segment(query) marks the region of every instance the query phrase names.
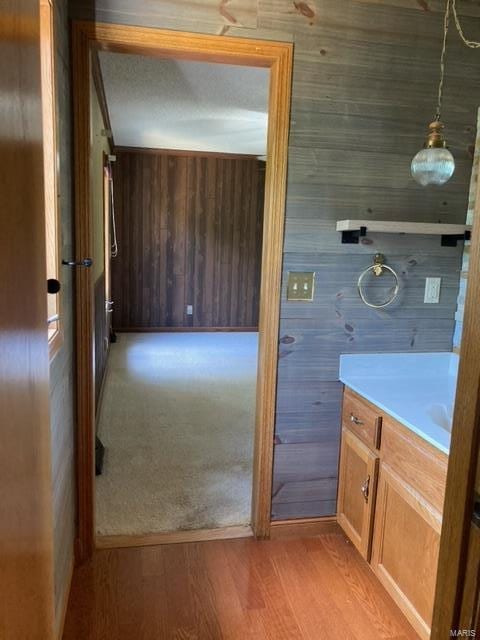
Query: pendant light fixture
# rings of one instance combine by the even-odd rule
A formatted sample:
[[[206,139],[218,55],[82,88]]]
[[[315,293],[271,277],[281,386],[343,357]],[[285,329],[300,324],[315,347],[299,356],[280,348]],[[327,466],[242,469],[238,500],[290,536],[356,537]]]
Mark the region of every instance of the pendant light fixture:
[[[447,147],[443,132],[444,126],[441,120],[441,114],[445,68],[446,49],[450,15],[452,10],[456,28],[462,42],[471,49],[480,49],[480,42],[467,39],[461,26],[456,6],[456,0],[446,0],[443,35],[443,42],[440,63],[440,77],[438,93],[437,109],[435,119],[429,126],[429,132],[423,149],[416,154],[411,163],[411,174],[416,181],[423,186],[445,184],[453,175],[455,168],[455,162],[453,156]]]
[[[450,0],[447,0],[444,19],[443,42],[440,63],[440,77],[438,91],[437,109],[434,121],[429,126],[429,132],[423,149],[416,154],[411,163],[411,173],[414,179],[422,186],[435,185],[443,185],[451,178],[455,169],[455,162],[453,156],[446,146],[446,141],[443,134],[444,125],[441,120],[441,114],[445,68],[445,62],[450,10]]]

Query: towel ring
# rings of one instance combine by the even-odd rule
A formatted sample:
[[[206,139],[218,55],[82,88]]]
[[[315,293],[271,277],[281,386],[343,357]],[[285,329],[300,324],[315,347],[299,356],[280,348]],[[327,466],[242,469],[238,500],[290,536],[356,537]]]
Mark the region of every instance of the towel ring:
[[[389,266],[385,264],[385,256],[379,253],[374,256],[374,263],[363,271],[358,278],[357,287],[359,295],[364,304],[372,308],[383,308],[393,303],[399,295],[399,278],[397,273]],[[380,304],[376,304],[372,303],[367,300],[363,291],[363,281],[365,277],[371,270],[377,278],[379,277],[386,271],[390,272],[395,278],[395,285],[393,293],[386,301]]]

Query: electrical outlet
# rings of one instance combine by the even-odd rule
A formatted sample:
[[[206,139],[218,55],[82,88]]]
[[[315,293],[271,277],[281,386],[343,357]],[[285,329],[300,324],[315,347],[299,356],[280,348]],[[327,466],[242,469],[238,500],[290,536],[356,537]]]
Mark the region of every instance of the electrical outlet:
[[[315,272],[289,272],[288,276],[287,291],[287,300],[294,301],[312,301],[314,292],[314,282]]]
[[[427,277],[425,283],[425,290],[424,303],[429,304],[435,304],[439,303],[440,298],[441,282],[441,278],[437,277]]]
[[[186,306],[186,314],[191,316],[192,314],[193,316],[193,305],[190,304]]]

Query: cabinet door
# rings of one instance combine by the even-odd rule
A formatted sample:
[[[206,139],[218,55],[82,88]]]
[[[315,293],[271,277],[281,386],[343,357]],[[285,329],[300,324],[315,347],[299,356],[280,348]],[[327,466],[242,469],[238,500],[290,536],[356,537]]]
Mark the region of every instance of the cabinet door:
[[[372,562],[372,566],[377,576],[422,638],[426,640],[430,638],[430,630],[433,610],[441,526],[441,514],[407,483],[384,463],[380,467],[376,507]]]
[[[374,511],[378,468],[378,459],[372,451],[355,435],[348,429],[342,428],[342,436],[340,457],[337,520],[339,524],[350,539],[365,559],[370,560],[373,515]]]

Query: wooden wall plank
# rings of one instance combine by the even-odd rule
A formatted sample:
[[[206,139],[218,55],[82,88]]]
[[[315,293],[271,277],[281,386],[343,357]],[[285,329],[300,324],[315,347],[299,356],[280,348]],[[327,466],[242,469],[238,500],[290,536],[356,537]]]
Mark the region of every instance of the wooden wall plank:
[[[119,254],[112,262],[112,286],[114,303],[114,324],[116,329],[184,327],[254,327],[258,324],[259,290],[262,237],[264,165],[255,159],[234,159],[195,155],[171,155],[135,152],[118,152],[115,166],[114,183]],[[193,305],[193,315],[186,315],[186,305]]]
[[[325,477],[336,477],[338,461],[338,447],[334,450],[328,449],[318,442],[313,443],[296,443],[288,445],[282,444],[278,444],[275,449],[274,474],[276,483],[282,483],[317,480],[321,474]]]
[[[117,0],[113,2],[109,0],[79,0],[76,4],[76,15],[85,19],[95,19],[99,21],[112,22],[120,24],[135,24],[141,26],[155,26],[165,28],[189,30],[200,30],[207,33],[222,33],[229,27],[233,26],[238,29],[254,29],[257,25],[257,0],[185,0],[181,2],[174,0],[163,0],[159,2],[152,0],[144,0],[133,2],[129,0]]]
[[[317,500],[281,503],[272,502],[272,518],[274,521],[279,520],[284,520],[299,519],[313,517],[325,517],[330,516],[336,512],[336,499],[329,500]],[[311,516],[312,512],[317,515]]]
[[[289,177],[292,182],[299,184],[335,185],[339,188],[359,187],[384,188],[391,189],[393,195],[396,189],[406,189],[410,188],[418,192],[418,186],[412,182],[410,171],[410,164],[414,153],[405,152],[401,153],[395,152],[381,154],[382,168],[379,172],[379,155],[374,151],[367,152],[351,150],[316,148],[297,148],[291,147],[289,155],[290,168]],[[471,166],[471,160],[456,159],[457,170],[451,180],[450,189],[467,193],[469,184],[469,173],[466,166]],[[357,169],[362,166],[361,172]],[[424,144],[421,140],[420,147]]]
[[[300,482],[278,483],[274,488],[273,498],[277,504],[282,504],[303,502],[319,500],[319,496],[326,500],[336,491],[336,483],[335,478],[325,478],[325,479]]]
[[[426,191],[420,188],[396,189],[394,198],[391,190],[387,188],[356,187],[350,186],[341,190],[335,185],[298,184],[290,183],[287,201],[287,220],[294,218],[306,220],[314,218],[320,223],[330,220],[334,221],[349,218],[360,218],[391,220],[407,220],[427,222],[444,222],[459,223],[459,213],[465,205],[466,195],[462,192],[439,189],[430,189]]]
[[[377,153],[392,153],[392,137],[385,132],[386,124],[389,120],[393,135],[402,139],[403,148],[413,153],[421,142],[426,123],[431,114],[431,102],[426,101],[424,109],[417,109],[410,120],[399,118],[401,109],[388,109],[390,113],[379,119],[369,116],[353,116],[347,113],[313,111],[303,106],[302,101],[297,101],[292,112],[290,142],[292,147],[330,148],[371,152],[373,147]],[[446,131],[450,150],[457,155],[467,154],[472,141],[472,123],[467,121],[456,120],[448,123]],[[397,112],[396,119],[393,112]],[[424,111],[423,115],[418,111]]]
[[[390,341],[383,340],[381,344],[377,336],[386,333],[385,320],[356,320],[351,324],[342,320],[332,319],[330,323],[321,323],[321,327],[313,329],[301,327],[302,321],[297,319],[282,321],[280,344],[279,375],[284,383],[291,380],[297,380],[300,375],[302,380],[330,380],[338,378],[339,364],[339,353],[353,353],[450,351],[454,325],[454,318],[435,320],[428,318],[422,321],[416,318],[398,322],[386,322],[390,327]]]
[[[443,13],[446,4],[441,0],[417,0],[416,2],[412,2],[412,0],[357,0],[359,3],[380,4],[388,6],[412,9],[426,13],[433,12],[438,12]],[[480,2],[477,0],[465,0],[458,4],[458,12],[459,16],[469,16],[480,17]]]

